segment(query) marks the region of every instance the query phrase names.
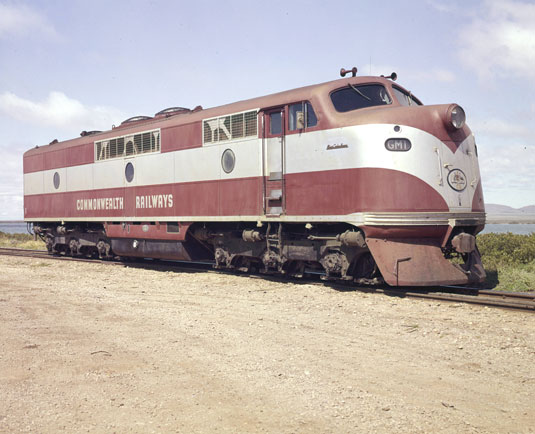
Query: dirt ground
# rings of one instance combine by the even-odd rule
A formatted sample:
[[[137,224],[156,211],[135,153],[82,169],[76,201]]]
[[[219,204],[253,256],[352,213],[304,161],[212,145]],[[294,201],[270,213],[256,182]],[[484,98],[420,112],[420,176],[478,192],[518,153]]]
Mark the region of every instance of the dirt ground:
[[[436,433],[535,433],[535,314],[433,301],[394,298],[383,295],[336,290],[328,286],[275,282],[264,279],[201,272],[183,273],[116,266],[20,258],[0,257],[0,432],[56,432],[303,433],[409,432]]]

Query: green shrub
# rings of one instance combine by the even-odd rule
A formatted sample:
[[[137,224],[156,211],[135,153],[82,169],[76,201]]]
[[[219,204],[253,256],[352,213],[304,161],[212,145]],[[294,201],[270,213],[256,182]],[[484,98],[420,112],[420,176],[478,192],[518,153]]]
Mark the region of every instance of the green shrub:
[[[509,233],[502,234],[490,233],[477,236],[477,242],[481,255],[483,265],[487,273],[486,285],[497,290],[528,291],[535,289],[535,232],[528,235],[520,235]]]
[[[493,233],[478,235],[477,240],[478,245],[484,266],[493,267],[498,267],[502,265],[523,264],[530,264],[535,261],[535,232],[528,235],[520,235],[510,233],[500,234]]]

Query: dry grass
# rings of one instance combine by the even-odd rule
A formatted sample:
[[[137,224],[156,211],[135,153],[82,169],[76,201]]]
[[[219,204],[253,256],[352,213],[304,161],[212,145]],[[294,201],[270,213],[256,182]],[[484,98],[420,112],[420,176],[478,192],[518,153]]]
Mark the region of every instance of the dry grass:
[[[26,234],[11,234],[5,233],[0,231],[0,247],[11,248],[17,248],[35,250],[46,250],[45,245],[40,239],[34,240],[33,236]]]

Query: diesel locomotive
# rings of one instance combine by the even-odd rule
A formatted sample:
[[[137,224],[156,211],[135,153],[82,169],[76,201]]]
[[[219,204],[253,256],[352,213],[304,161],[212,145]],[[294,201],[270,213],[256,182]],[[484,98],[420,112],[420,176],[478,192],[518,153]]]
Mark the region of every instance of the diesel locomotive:
[[[351,280],[366,284],[383,283],[396,286],[460,285],[484,281],[485,275],[476,244],[476,235],[485,227],[485,212],[475,139],[465,120],[465,113],[458,104],[425,105],[409,91],[396,83],[396,74],[387,77],[357,76],[356,69],[340,72],[343,78],[209,109],[173,107],[149,116],[133,117],[106,131],[83,131],[79,138],[37,147],[24,153],[24,216],[52,254],[105,258],[136,257],[194,261],[212,261],[215,267],[299,276],[309,272],[321,273],[324,279]]]

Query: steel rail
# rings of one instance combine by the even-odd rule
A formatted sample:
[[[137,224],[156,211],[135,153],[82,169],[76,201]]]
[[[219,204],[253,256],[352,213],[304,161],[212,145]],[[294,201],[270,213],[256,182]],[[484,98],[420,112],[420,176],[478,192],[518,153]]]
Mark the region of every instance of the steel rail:
[[[532,311],[535,312],[535,296],[527,294],[523,295],[514,293],[510,294],[502,291],[496,292],[481,290],[469,295],[465,294],[440,292],[425,292],[383,289],[384,293],[401,297],[406,297],[427,299],[454,302],[480,305]]]
[[[472,304],[495,307],[530,311],[535,312],[535,293],[527,294],[512,292],[508,292],[451,286],[407,290],[383,286],[378,287],[366,286],[356,286],[350,282],[318,281],[318,276],[311,276],[304,278],[292,278],[276,275],[252,273],[237,273],[230,270],[211,269],[212,262],[197,262],[154,260],[146,260],[139,258],[126,261],[116,260],[104,260],[85,258],[80,258],[63,255],[52,255],[43,250],[32,250],[13,248],[0,248],[0,255],[57,260],[61,260],[129,266],[148,268],[189,272],[212,272],[222,274],[244,275],[251,277],[261,277],[284,282],[292,281],[310,284],[327,285],[335,289],[345,291],[354,290],[362,292],[383,294],[388,296],[402,298],[406,297]]]

